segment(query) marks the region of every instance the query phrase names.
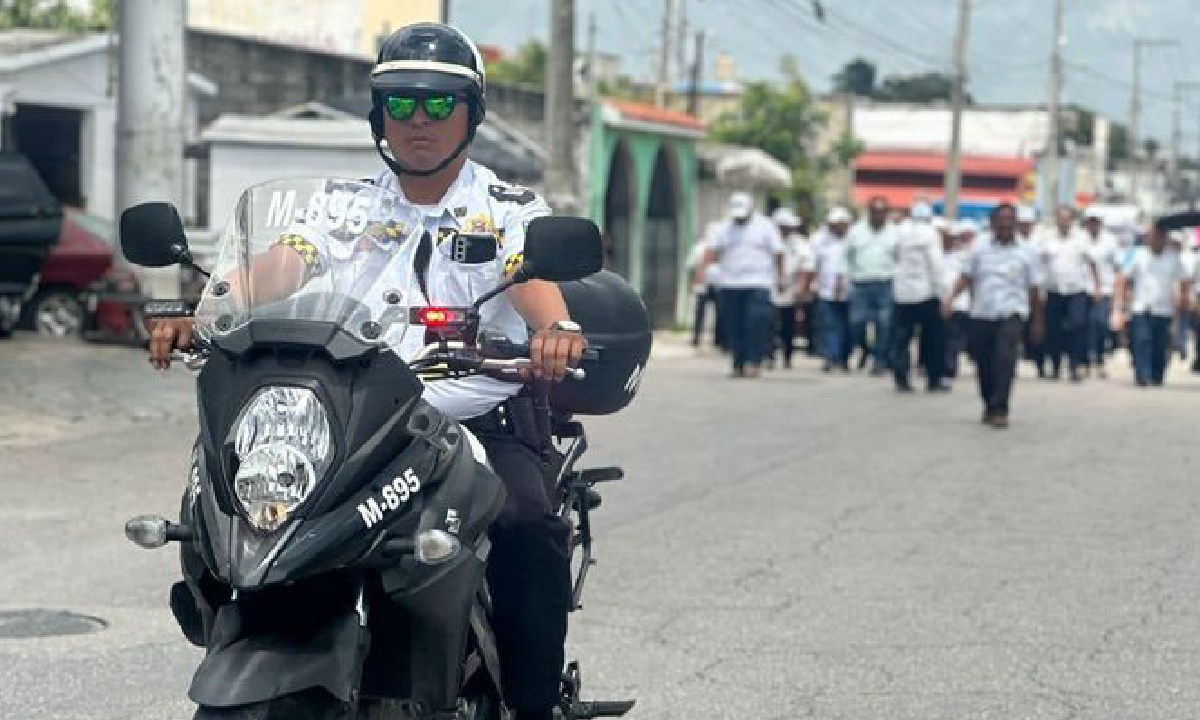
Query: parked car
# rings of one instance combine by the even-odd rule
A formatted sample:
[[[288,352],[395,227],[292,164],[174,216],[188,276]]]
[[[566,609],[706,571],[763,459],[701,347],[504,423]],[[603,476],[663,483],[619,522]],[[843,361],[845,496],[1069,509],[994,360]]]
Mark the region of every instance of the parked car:
[[[22,302],[28,298],[36,285],[38,273],[48,253],[59,237],[62,221],[62,206],[50,192],[33,166],[23,156],[13,153],[0,153],[0,337],[7,337],[16,326]]]
[[[66,208],[60,236],[42,265],[36,290],[22,308],[21,326],[42,335],[56,337],[79,336],[95,339],[143,342],[147,335],[141,316],[141,307],[146,298],[140,289],[136,274],[116,249],[116,228],[110,221],[73,208]]]

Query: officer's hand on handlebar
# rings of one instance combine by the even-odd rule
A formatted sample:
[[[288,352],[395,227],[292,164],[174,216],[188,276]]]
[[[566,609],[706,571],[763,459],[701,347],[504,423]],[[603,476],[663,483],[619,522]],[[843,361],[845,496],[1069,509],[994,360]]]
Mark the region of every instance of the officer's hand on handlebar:
[[[155,368],[161,370],[169,369],[172,361],[171,353],[175,349],[186,349],[191,347],[194,322],[193,318],[156,318],[151,320],[150,361]]]
[[[576,367],[587,345],[587,340],[582,334],[551,327],[536,331],[529,344],[529,356],[532,363],[532,379],[552,379],[557,382],[564,379],[568,367]]]

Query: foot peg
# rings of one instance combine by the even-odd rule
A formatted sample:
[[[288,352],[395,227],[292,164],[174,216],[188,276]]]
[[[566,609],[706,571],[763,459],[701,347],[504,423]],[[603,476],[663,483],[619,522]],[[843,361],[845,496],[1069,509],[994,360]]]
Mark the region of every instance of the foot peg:
[[[570,717],[576,720],[586,720],[594,718],[619,717],[623,716],[631,710],[636,703],[632,699],[623,701],[580,701],[572,708]]]
[[[612,701],[580,701],[581,679],[578,661],[571,661],[562,677],[562,695],[560,708],[556,716],[566,720],[589,720],[594,718],[617,717],[623,716],[633,708],[636,701],[632,700]]]
[[[622,468],[614,467],[591,468],[577,471],[574,474],[574,484],[577,486],[585,486],[589,487],[598,483],[609,482],[619,480],[625,476]]]

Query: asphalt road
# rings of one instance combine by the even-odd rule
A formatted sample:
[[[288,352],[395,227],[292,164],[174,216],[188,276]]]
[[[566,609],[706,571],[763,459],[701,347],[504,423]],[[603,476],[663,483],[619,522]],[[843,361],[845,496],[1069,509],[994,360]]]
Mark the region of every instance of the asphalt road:
[[[823,375],[810,363],[754,381],[725,379],[721,360],[663,344],[633,409],[589,422],[594,462],[624,464],[628,479],[605,489],[605,505],[596,518],[599,564],[591,575],[584,611],[572,618],[571,652],[582,660],[587,695],[640,699],[631,717],[649,720],[713,718],[889,720],[1071,718],[1178,720],[1200,716],[1200,562],[1196,550],[1200,497],[1200,382],[1176,367],[1166,389],[1136,390],[1126,375],[1076,386],[1023,379],[1017,386],[1011,431],[982,427],[977,399],[966,381],[949,396],[899,396],[879,379]],[[20,339],[0,345],[0,635],[7,610],[67,610],[103,620],[101,631],[67,637],[0,639],[0,720],[143,720],[191,717],[184,691],[199,654],[182,641],[166,608],[165,589],[177,576],[174,552],[138,550],[121,536],[124,518],[142,512],[170,512],[177,502],[195,422],[187,373],[155,374],[135,350]]]

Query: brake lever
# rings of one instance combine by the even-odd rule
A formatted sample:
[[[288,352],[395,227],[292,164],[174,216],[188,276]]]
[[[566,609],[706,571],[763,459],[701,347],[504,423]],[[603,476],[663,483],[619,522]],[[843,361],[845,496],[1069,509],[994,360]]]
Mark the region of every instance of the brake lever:
[[[202,369],[208,361],[208,353],[204,351],[191,352],[179,350],[173,350],[169,358],[174,362],[181,362],[186,369],[194,371]]]

